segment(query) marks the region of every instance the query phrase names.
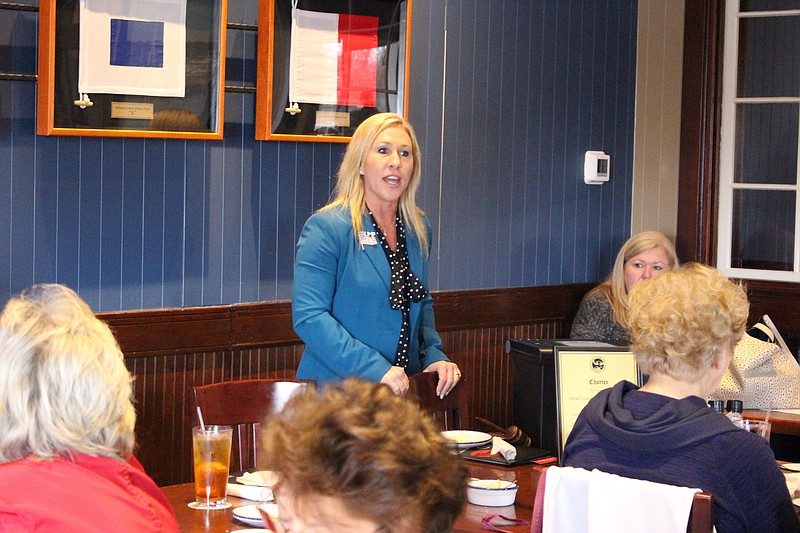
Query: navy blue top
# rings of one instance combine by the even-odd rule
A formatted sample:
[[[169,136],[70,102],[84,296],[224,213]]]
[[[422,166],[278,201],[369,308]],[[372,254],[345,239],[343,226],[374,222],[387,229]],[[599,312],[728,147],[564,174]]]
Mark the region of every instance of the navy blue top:
[[[755,434],[738,429],[723,415],[710,409],[702,398],[692,396],[679,400],[638,390],[635,385],[623,380],[612,388],[602,391],[590,401],[579,416],[566,444],[563,456],[563,465],[604,471],[626,477],[700,489],[713,494],[714,524],[718,533],[737,532],[799,532],[800,526],[785,481],[766,440]]]

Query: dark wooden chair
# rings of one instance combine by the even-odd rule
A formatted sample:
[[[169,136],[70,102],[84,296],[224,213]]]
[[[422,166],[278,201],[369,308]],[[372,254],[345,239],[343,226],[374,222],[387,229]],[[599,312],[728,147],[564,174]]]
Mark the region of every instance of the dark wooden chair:
[[[694,496],[687,529],[687,533],[707,533],[713,531],[713,516],[712,509],[713,497],[711,493],[701,492]]]
[[[467,429],[470,421],[468,404],[469,398],[469,391],[466,386],[466,382],[463,377],[447,396],[441,399],[435,394],[439,375],[432,371],[428,373],[422,372],[409,377],[410,384],[408,396],[419,401],[421,408],[429,412],[442,430]]]
[[[712,509],[713,497],[711,493],[705,492],[701,492],[694,495],[686,529],[687,533],[712,533],[713,529],[713,518]],[[544,501],[547,473],[550,467],[547,467],[538,472],[534,469],[534,476],[538,475],[538,481],[534,478],[536,486],[531,524],[531,533],[542,533],[542,528]]]
[[[199,405],[205,425],[232,425],[233,431],[230,469],[232,473],[257,467],[260,444],[260,425],[269,416],[280,411],[293,392],[304,386],[304,382],[293,380],[255,379],[222,382],[193,387],[189,396],[191,411],[195,426],[199,424],[197,409]]]

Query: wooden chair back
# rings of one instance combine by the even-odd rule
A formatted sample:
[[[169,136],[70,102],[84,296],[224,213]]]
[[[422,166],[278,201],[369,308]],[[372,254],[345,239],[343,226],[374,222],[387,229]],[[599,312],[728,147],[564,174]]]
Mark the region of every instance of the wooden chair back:
[[[230,470],[235,472],[256,468],[258,463],[258,451],[260,447],[260,424],[271,415],[280,411],[293,392],[304,386],[304,382],[293,380],[255,379],[222,382],[193,387],[189,395],[191,412],[194,427],[199,425],[197,410],[199,405],[205,425],[232,425],[233,431]]]
[[[441,399],[436,395],[436,388],[438,381],[438,374],[434,372],[422,372],[409,377],[410,384],[408,395],[418,400],[421,408],[429,412],[442,430],[467,429],[470,423],[468,401],[469,403],[469,391],[466,386],[466,382],[463,377],[451,391],[448,395]]]
[[[694,496],[687,529],[687,533],[709,533],[713,531],[713,516],[712,509],[713,497],[711,493],[705,492],[700,492]]]

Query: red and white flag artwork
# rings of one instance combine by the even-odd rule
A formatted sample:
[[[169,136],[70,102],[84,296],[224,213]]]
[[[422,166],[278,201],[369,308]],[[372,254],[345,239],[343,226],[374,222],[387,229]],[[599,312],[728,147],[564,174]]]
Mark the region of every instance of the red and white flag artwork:
[[[374,107],[376,103],[378,36],[379,17],[370,16],[317,12],[293,8],[293,21],[291,39],[289,102],[298,102],[363,107]]]

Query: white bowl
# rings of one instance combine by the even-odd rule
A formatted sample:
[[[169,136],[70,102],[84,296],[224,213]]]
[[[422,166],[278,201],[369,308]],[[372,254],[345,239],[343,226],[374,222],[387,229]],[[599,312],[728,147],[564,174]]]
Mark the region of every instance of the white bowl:
[[[469,502],[476,505],[499,507],[500,506],[509,506],[514,504],[518,487],[517,483],[512,481],[505,481],[497,479],[472,479],[468,482],[467,491],[467,497]]]

